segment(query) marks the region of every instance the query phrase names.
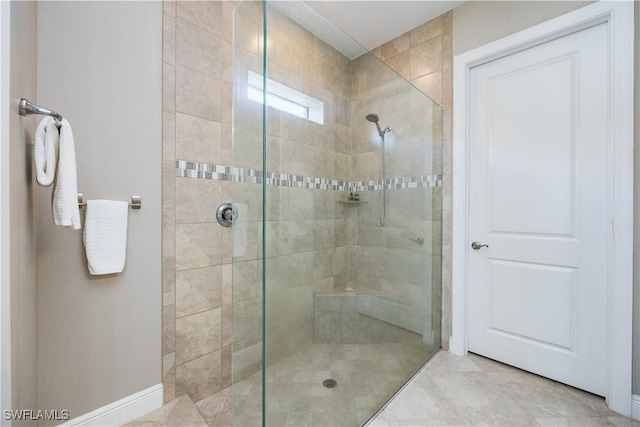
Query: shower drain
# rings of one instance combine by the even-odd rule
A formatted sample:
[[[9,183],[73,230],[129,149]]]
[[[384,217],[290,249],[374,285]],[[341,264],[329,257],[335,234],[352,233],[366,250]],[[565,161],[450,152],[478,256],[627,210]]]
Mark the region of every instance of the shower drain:
[[[325,388],[335,388],[337,385],[337,381],[333,379],[325,379],[322,383]]]

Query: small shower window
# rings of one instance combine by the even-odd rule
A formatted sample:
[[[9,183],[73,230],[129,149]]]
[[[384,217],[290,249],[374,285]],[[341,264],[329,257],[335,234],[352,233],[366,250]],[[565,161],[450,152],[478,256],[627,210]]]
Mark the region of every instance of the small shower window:
[[[268,106],[279,110],[320,124],[324,124],[324,102],[296,90],[290,87],[270,79],[267,79],[266,101]],[[263,77],[255,72],[248,71],[248,99],[259,103],[263,103]]]

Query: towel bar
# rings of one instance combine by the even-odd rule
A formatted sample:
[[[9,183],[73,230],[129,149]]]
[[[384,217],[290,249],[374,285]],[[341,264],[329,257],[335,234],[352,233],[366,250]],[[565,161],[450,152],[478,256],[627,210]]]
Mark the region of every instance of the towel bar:
[[[131,197],[131,203],[129,203],[129,207],[132,209],[141,209],[141,196],[133,195]],[[79,210],[80,209],[82,209],[87,206],[83,199],[83,195],[82,193],[78,193],[77,197]]]
[[[58,113],[49,109],[41,107],[37,105],[32,103],[25,98],[20,98],[19,105],[19,113],[21,116],[25,116],[33,114],[38,114],[50,116],[54,118],[59,124],[64,118]]]

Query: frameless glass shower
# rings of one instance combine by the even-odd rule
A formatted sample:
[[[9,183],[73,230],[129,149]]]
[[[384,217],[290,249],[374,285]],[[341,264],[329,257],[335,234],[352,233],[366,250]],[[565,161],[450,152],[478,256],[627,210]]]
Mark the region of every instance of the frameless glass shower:
[[[239,213],[233,229],[233,417],[235,425],[307,425],[362,426],[440,347],[442,109],[369,52],[343,54],[346,36],[302,2],[243,2],[238,4],[234,13],[233,162],[235,168],[231,197]]]

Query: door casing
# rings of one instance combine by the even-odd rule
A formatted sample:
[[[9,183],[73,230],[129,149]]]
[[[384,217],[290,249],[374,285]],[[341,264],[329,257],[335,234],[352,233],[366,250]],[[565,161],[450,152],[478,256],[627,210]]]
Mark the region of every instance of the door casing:
[[[454,57],[454,98],[452,164],[452,314],[452,335],[450,339],[450,351],[458,356],[467,354],[468,308],[468,254],[471,237],[468,233],[468,189],[469,99],[469,70],[474,67],[548,41],[603,23],[608,23],[608,41],[610,86],[608,168],[608,222],[612,226],[608,237],[607,282],[607,350],[606,355],[607,391],[606,398],[610,409],[626,416],[632,415],[632,327],[633,305],[633,151],[634,27],[634,2],[601,1]]]

